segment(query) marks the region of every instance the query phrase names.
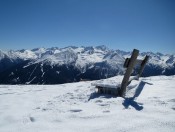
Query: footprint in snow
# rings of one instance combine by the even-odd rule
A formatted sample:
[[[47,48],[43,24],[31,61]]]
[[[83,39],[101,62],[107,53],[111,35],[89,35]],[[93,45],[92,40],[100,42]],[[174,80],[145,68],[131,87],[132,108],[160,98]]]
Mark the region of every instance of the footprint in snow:
[[[22,123],[25,125],[31,122],[35,122],[35,118],[30,116],[23,116]]]
[[[175,102],[175,99],[171,99],[169,100],[167,101],[169,102]]]
[[[47,111],[49,109],[45,108],[42,108],[42,111]]]
[[[174,108],[171,109],[175,110],[175,106]]]
[[[34,117],[30,117],[30,121],[33,122],[35,122],[35,118]]]
[[[36,107],[35,109],[40,109],[40,107]]]
[[[42,91],[45,89],[41,89],[37,90],[32,91],[34,92],[37,92]]]
[[[107,110],[105,111],[102,112],[104,113],[109,113],[111,111]]]
[[[98,104],[101,106],[109,106],[109,104]]]
[[[78,112],[81,112],[83,110],[79,109],[73,109],[69,111],[74,113]]]
[[[104,101],[100,100],[96,100],[95,103],[102,103]]]
[[[8,92],[10,93],[1,93],[0,95],[4,95],[11,94],[15,94],[15,92],[10,92],[12,93]]]

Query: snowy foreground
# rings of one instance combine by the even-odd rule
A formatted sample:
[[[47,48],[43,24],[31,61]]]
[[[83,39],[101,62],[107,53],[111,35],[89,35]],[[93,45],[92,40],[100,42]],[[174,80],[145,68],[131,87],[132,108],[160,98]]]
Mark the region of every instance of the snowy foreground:
[[[109,95],[100,95],[95,92],[95,87],[91,84],[97,81],[89,82],[72,83],[59,85],[0,85],[0,132],[86,132],[93,131],[108,132],[127,131],[132,132],[139,131],[146,132],[150,131],[155,132],[175,132],[175,76],[157,76],[155,77],[141,78],[140,81],[133,81],[128,88],[127,95],[128,99],[124,99],[120,97],[112,97]],[[105,81],[111,84],[118,80],[122,80],[118,77],[114,77]]]

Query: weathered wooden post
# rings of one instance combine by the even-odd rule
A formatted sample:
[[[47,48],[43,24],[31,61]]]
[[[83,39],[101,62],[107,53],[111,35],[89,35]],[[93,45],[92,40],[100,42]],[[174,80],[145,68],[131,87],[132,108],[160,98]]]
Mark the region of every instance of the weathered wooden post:
[[[144,59],[141,64],[141,66],[138,73],[137,77],[139,78],[141,75],[144,69],[147,62],[148,62],[149,56],[146,55]]]
[[[129,79],[131,75],[133,69],[136,63],[139,52],[139,50],[135,49],[134,49],[132,53],[131,59],[130,57],[128,64],[128,67],[125,74],[121,84],[121,87],[119,91],[119,95],[122,97],[123,97],[126,91],[126,88],[128,84]],[[142,70],[143,71],[142,67],[140,71]]]

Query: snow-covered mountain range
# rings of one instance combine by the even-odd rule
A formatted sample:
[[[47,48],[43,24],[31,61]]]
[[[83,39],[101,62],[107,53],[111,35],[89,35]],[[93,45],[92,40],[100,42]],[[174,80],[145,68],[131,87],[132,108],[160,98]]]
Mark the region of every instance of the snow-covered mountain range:
[[[61,48],[54,47],[52,48],[38,48],[30,50],[18,50],[16,51],[12,50],[4,52],[0,50],[0,84],[54,84],[70,82],[79,81],[82,79],[92,80],[106,78],[121,74],[124,74],[125,69],[123,67],[124,62],[126,58],[131,56],[131,52],[127,52],[119,50],[113,50],[109,49],[105,46],[89,47],[79,47],[69,46],[71,47]],[[150,57],[148,64],[147,64],[143,73],[143,76],[162,75],[175,75],[175,55],[171,55],[158,53],[146,52],[142,52],[144,53],[140,53],[139,58],[144,58],[145,55],[149,55]]]

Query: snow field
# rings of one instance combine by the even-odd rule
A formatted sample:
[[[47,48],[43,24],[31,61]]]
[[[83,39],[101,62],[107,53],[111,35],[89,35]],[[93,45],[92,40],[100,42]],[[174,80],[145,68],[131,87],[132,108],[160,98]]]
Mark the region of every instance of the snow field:
[[[128,87],[128,91],[126,95],[129,98],[125,99],[118,97],[113,97],[109,95],[101,95],[96,93],[95,87],[90,84],[100,81],[72,83],[57,85],[0,85],[0,132],[32,132],[30,131],[39,132],[75,132],[79,131],[81,132],[100,131],[104,132],[129,131],[133,132],[137,131],[141,131],[145,132],[149,131],[160,132],[174,132],[175,128],[175,88],[174,84],[175,80],[175,76],[158,76],[154,77],[142,78],[138,82],[136,81]],[[103,81],[107,82],[116,82],[118,77],[114,77]]]

